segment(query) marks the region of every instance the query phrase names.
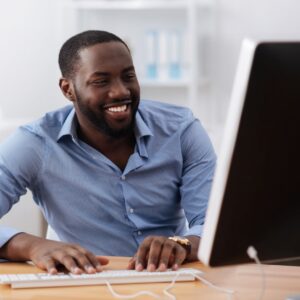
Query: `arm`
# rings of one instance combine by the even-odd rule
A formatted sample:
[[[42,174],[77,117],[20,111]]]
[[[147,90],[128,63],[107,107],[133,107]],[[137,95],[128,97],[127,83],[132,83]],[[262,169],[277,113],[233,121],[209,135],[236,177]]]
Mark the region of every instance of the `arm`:
[[[56,273],[58,264],[62,265],[68,270],[75,273],[87,272],[92,273],[101,269],[100,264],[107,264],[107,259],[97,257],[85,249],[78,245],[74,245],[47,240],[9,228],[0,228],[0,258],[16,261],[24,261],[31,260],[39,267],[46,270],[51,273]],[[20,129],[0,145],[0,218],[9,211],[13,204],[19,201],[20,196],[26,192],[27,187],[31,188],[42,171],[46,153],[46,148],[41,138],[22,129]]]
[[[175,269],[184,262],[197,260],[197,254],[209,196],[215,166],[216,158],[212,145],[207,135],[198,121],[194,120],[183,132],[181,136],[181,148],[183,160],[182,181],[180,188],[181,200],[181,204],[185,212],[189,227],[189,229],[184,236],[190,241],[191,247],[191,252],[189,253],[179,244],[165,237],[159,236],[151,236],[146,238],[140,246],[136,254],[131,260],[129,264],[130,269],[134,268],[141,271],[146,266],[151,272],[157,268],[164,270],[168,267]]]
[[[58,266],[60,265],[64,266],[67,270],[73,273],[78,274],[85,272],[90,273],[100,272],[102,269],[101,265],[104,265],[108,263],[108,259],[101,257],[97,257],[90,252],[78,245],[59,242],[48,240],[25,233],[19,233],[11,238],[9,241],[0,248],[0,257],[15,261],[26,261],[31,260],[34,264],[40,268],[48,271],[49,273],[54,274],[58,272]]]

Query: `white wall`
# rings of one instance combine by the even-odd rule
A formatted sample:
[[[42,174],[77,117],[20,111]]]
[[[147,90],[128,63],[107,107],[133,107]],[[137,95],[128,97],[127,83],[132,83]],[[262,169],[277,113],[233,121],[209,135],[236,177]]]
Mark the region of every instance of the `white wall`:
[[[1,41],[0,52],[0,141],[19,125],[31,119],[35,119],[47,111],[66,104],[58,87],[58,76],[57,57],[60,44],[59,19],[59,13],[57,9],[58,1],[46,0],[0,0],[0,37]],[[33,234],[42,235],[45,229],[42,217],[37,207],[31,198],[31,194],[22,197],[20,202],[14,206],[11,212],[0,220],[0,225],[8,225]]]
[[[222,125],[226,116],[226,112],[231,91],[241,43],[242,40],[245,36],[260,40],[300,40],[300,1],[296,0],[217,0],[216,11],[216,37],[215,37],[213,58],[214,64],[213,77],[215,109],[215,119]]]
[[[39,116],[46,111],[62,105],[63,101],[58,89],[58,70],[57,65],[58,43],[58,38],[59,32],[57,18],[58,20],[57,1],[45,0],[0,0],[0,36],[1,40],[0,55],[0,107],[4,118],[34,118]]]

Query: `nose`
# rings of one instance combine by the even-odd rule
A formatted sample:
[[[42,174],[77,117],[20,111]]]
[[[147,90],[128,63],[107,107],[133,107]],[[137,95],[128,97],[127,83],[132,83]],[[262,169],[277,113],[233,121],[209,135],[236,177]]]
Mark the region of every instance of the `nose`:
[[[118,99],[130,96],[130,91],[126,85],[121,81],[123,80],[115,80],[111,85],[109,92],[109,97],[113,99]]]

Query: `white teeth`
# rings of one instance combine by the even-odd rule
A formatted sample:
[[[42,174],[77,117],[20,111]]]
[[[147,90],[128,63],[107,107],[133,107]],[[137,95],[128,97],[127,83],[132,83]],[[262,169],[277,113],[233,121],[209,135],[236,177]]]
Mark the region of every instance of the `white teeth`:
[[[127,106],[128,105],[124,105],[120,106],[112,107],[108,108],[108,111],[113,112],[124,112],[126,110]]]

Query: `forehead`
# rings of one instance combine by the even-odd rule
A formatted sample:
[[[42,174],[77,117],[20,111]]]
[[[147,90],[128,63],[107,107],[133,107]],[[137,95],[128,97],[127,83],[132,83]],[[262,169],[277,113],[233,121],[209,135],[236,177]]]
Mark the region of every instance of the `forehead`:
[[[101,43],[82,49],[79,53],[80,58],[78,71],[88,72],[108,72],[111,70],[116,70],[126,68],[133,64],[131,55],[129,51],[123,43],[114,41],[110,42]]]

